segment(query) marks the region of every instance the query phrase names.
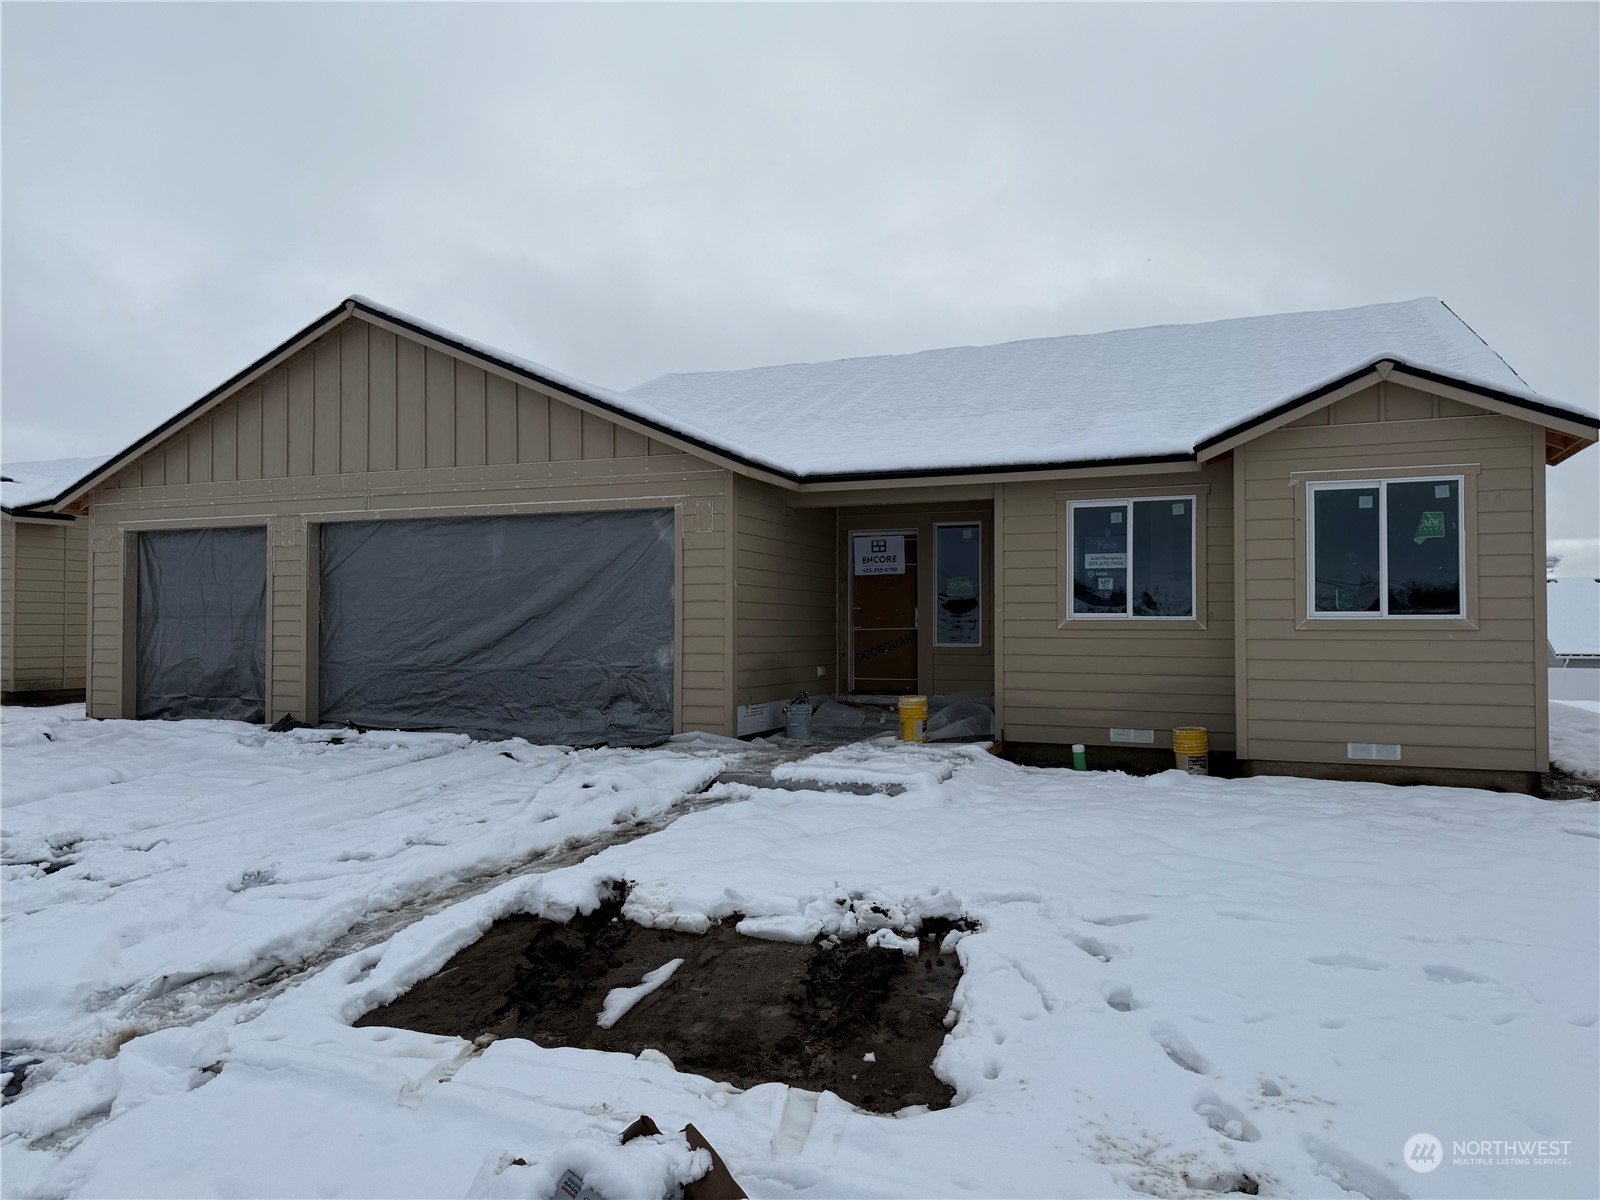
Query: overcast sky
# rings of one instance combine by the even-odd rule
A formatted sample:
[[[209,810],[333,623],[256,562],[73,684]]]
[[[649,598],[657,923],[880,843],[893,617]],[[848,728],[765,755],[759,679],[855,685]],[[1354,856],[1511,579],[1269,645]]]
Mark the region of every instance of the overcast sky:
[[[1596,409],[1600,318],[1600,8],[1594,5],[860,6],[5,5],[3,11],[3,457],[11,461],[115,451],[353,291],[599,384],[624,388],[666,371],[728,368],[1439,295],[1541,392]],[[1596,538],[1600,450],[1551,472],[1551,538]]]

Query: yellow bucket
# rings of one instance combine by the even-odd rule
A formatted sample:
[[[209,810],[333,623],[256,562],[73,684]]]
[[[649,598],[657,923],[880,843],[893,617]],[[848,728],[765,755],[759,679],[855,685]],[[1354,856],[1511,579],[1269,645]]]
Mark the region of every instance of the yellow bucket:
[[[1204,775],[1208,773],[1208,733],[1205,727],[1181,727],[1173,729],[1173,745],[1177,768],[1191,774]]]
[[[899,698],[898,709],[900,732],[900,740],[907,742],[925,742],[928,711],[928,697],[924,695],[904,695]]]

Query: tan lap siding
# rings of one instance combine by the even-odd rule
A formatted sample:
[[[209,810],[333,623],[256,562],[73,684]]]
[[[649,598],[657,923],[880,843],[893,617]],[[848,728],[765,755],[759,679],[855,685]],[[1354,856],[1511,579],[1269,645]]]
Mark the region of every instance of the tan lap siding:
[[[1240,449],[1238,467],[1248,511],[1241,578],[1246,603],[1241,683],[1248,757],[1264,761],[1347,763],[1347,742],[1401,744],[1401,765],[1530,771],[1544,768],[1537,727],[1544,662],[1536,628],[1543,551],[1535,512],[1543,482],[1543,432],[1537,425],[1493,415],[1408,418],[1429,411],[1460,412],[1464,406],[1428,409],[1413,391],[1390,385],[1340,403],[1330,422],[1274,431]],[[1337,628],[1306,620],[1304,473],[1358,471],[1465,475],[1468,623],[1377,621]]]
[[[5,517],[5,691],[75,691],[84,687],[85,662],[88,529],[85,522],[56,522],[17,521]]]
[[[742,705],[790,698],[803,689],[814,694],[828,694],[836,689],[836,617],[834,539],[834,509],[789,507],[787,494],[769,484],[736,476],[734,560],[735,649],[737,661],[733,704]]]
[[[1233,471],[1226,461],[1197,473],[1003,484],[999,571],[1003,612],[1004,736],[1008,741],[1108,745],[1111,727],[1155,730],[1154,747],[1170,747],[1173,726],[1201,724],[1209,730],[1213,748],[1234,750]],[[1197,532],[1197,602],[1204,622],[1173,624],[1137,620],[1084,622],[1063,620],[1067,612],[1066,505],[1069,500],[1142,495],[1200,496],[1206,526]]]
[[[123,570],[125,535],[146,528],[253,524],[269,528],[268,717],[314,715],[316,699],[315,544],[318,523],[336,520],[641,508],[678,509],[679,726],[731,733],[730,568],[731,474],[568,403],[558,394],[356,318],[337,327],[132,463],[93,495],[93,716],[129,715],[131,579]]]

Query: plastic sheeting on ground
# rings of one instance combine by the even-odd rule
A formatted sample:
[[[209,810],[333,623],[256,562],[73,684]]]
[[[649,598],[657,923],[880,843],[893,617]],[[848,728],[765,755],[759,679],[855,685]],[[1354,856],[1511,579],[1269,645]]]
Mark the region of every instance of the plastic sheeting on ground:
[[[325,722],[416,729],[444,729],[491,737],[520,736],[539,743],[647,745],[671,735],[674,728],[673,514],[669,509],[331,523],[321,529],[320,718]]]
[[[929,741],[954,739],[991,737],[995,734],[993,697],[966,693],[954,693],[935,697],[930,701],[930,714],[924,730]]]
[[[969,692],[930,696],[929,703],[930,715],[924,728],[929,741],[994,737],[995,732],[993,697]],[[864,738],[898,730],[898,714],[894,708],[883,704],[845,703],[829,698],[817,702],[812,719],[812,729],[822,738],[833,738],[855,735]]]
[[[259,526],[146,532],[137,535],[138,570],[136,630],[136,715],[141,718],[208,718],[260,721],[264,718],[267,554],[266,529]]]

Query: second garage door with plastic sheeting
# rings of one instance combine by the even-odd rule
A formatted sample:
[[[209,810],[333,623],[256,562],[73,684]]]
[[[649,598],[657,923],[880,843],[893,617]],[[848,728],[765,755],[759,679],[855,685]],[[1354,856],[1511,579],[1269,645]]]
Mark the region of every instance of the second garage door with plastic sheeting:
[[[520,736],[540,743],[642,745],[656,742],[674,733],[674,514],[669,509],[609,512],[327,523],[320,530],[320,717],[323,722],[406,729],[445,729],[489,737]]]
[[[136,715],[141,718],[215,718],[259,722],[264,718],[266,620],[267,542],[265,526],[145,532],[137,535],[136,645],[135,649]]]

